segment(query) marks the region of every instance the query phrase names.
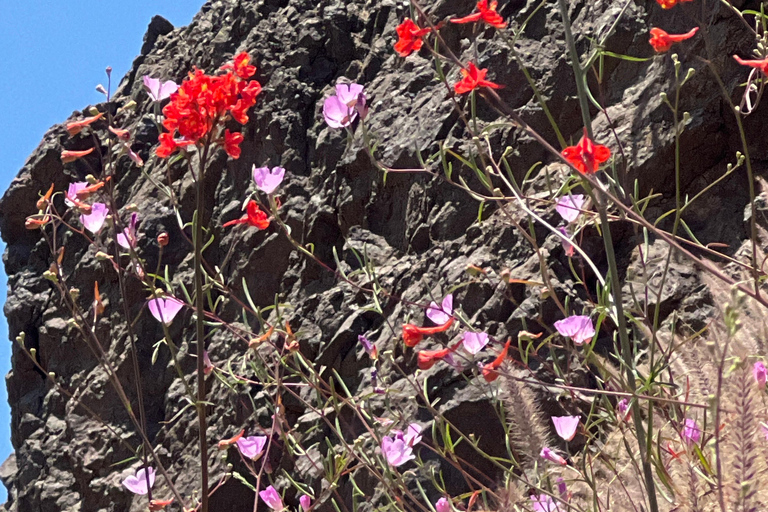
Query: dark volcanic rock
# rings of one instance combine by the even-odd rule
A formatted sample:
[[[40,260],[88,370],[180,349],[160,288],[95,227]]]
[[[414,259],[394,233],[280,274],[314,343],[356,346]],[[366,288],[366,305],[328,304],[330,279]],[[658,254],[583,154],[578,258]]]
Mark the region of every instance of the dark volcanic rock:
[[[407,14],[401,2],[386,0],[217,0],[206,3],[189,26],[175,29],[161,17],[153,19],[133,68],[121,82],[114,105],[137,101],[137,110],[119,114],[117,122],[135,133],[134,149],[144,158],[146,174],[160,182],[166,179],[165,163],[153,156],[158,134],[140,78],[145,74],[180,81],[193,66],[213,72],[240,50],[253,55],[264,90],[244,130],[243,156],[234,162],[217,153],[207,175],[206,217],[215,238],[205,257],[221,268],[240,297],[244,280],[257,306],[273,305],[276,296],[292,305],[290,324],[303,332],[301,350],[321,365],[336,369],[351,390],[370,385],[367,358],[357,345],[357,335],[365,333],[384,350],[393,350],[404,370],[416,369],[414,353],[403,351],[395,327],[416,310],[390,298],[383,305],[385,317],[360,310],[369,299],[295,251],[281,233],[220,229],[221,224],[236,217],[251,179],[251,165],[282,165],[289,171],[281,192],[284,214],[296,240],[314,245],[317,257],[334,267],[334,247],[345,270],[359,267],[352,251],[366,248],[382,286],[394,296],[417,303],[465,279],[467,265],[510,269],[514,278],[539,280],[539,259],[502,211],[489,208],[478,226],[476,202],[443,180],[425,175],[391,174],[384,181],[357,141],[348,143],[344,132],[328,129],[321,118],[322,101],[339,78],[362,82],[371,97],[370,129],[378,136],[381,160],[394,167],[418,166],[417,150],[429,155],[438,139],[459,150],[470,148],[445,86],[436,79],[426,52],[402,60],[394,54],[395,25]],[[3,257],[10,287],[5,308],[11,340],[24,333],[27,347],[36,348],[41,365],[75,396],[62,396],[14,345],[12,371],[7,377],[15,454],[0,468],[0,478],[9,490],[8,511],[142,510],[145,504],[120,488],[121,468],[111,466],[133,455],[76,404],[87,404],[133,447],[141,444],[121,404],[86,343],[67,323],[67,309],[43,275],[52,261],[48,242],[23,226],[40,193],[54,183],[57,191],[98,168],[95,154],[64,168],[59,159],[60,150],[85,148],[90,141],[69,138],[62,125],[50,130],[0,201],[0,231],[8,247]],[[672,116],[658,94],[673,94],[674,74],[669,54],[641,62],[607,59],[601,83],[590,83],[608,107],[609,118],[594,111],[596,138],[618,150],[610,128],[620,137],[625,158],[616,171],[627,191],[637,177],[640,189],[664,195],[648,212],[657,216],[668,210],[674,182]],[[737,22],[724,14],[703,34],[679,49],[684,66],[698,70],[683,93],[681,108],[691,116],[683,136],[682,181],[692,196],[719,175],[740,147],[735,123],[708,68],[692,55],[706,53],[736,100],[746,73],[729,56],[736,52],[748,56],[754,42]],[[182,388],[164,350],[152,365],[153,343],[163,335],[159,325],[144,313],[135,324],[150,436],[183,493],[197,487],[197,427],[190,409],[169,425],[184,404]],[[547,3],[533,17],[515,46],[518,55],[541,90],[566,138],[578,139],[582,125],[556,3]],[[139,250],[152,268],[157,262],[156,234],[167,230],[171,241],[162,258],[174,283],[192,285],[191,253],[167,200],[125,156],[118,161],[117,199],[120,205],[136,204],[141,214]],[[497,286],[478,281],[456,292],[456,301],[474,322],[500,341],[524,328],[536,332],[550,329],[560,312],[534,290],[521,285]],[[85,297],[96,279],[111,306],[96,328],[131,400],[134,386],[126,324],[116,276],[78,237],[63,236],[67,248],[62,270]],[[742,173],[735,173],[688,211],[688,220],[702,242],[726,242],[734,252],[746,235],[741,213],[747,200]],[[479,67],[490,67],[493,79],[506,85],[499,95],[553,144],[556,137],[506,44],[487,30],[478,37]],[[218,381],[211,381],[211,439],[232,435],[234,426],[269,426],[268,394],[254,387],[236,397]],[[632,2],[605,47],[614,53],[651,57],[646,31],[663,16],[667,30],[685,29],[690,21],[679,11],[662,13],[648,2]],[[432,389],[442,397],[442,413],[457,420],[490,414],[490,403],[466,389],[466,381],[434,370],[428,376],[444,384]],[[621,7],[609,1],[575,1],[570,2],[582,52],[612,25]],[[519,178],[536,162],[552,160],[532,139],[509,127],[496,131],[491,139],[500,151],[509,145],[513,170]],[[573,294],[572,308],[588,298],[575,288],[559,243],[543,230],[537,233],[553,283],[561,296]],[[675,265],[661,296],[665,315],[698,290],[694,269]],[[254,495],[233,479],[213,498],[211,511],[251,510]],[[212,362],[240,361],[247,349],[243,342],[221,332],[209,341]],[[170,171],[185,220],[194,208],[193,180],[173,165]],[[632,279],[643,277],[630,261],[638,240],[629,226],[616,228],[615,240]],[[445,25],[444,36],[468,60],[474,53],[469,26]],[[747,121],[756,160],[768,158],[763,136],[766,116],[758,112]],[[273,461],[319,489],[318,476],[308,460],[289,461]],[[540,2],[509,1],[501,8],[516,28]],[[501,424],[464,425],[489,447],[505,432]],[[436,17],[470,11],[474,1],[433,1]],[[131,318],[139,316],[146,294],[129,279],[126,292]],[[287,418],[302,430],[323,423],[309,412],[288,407]],[[186,355],[194,335],[189,322],[175,322],[171,330]],[[211,455],[212,482],[236,459]],[[593,232],[584,243],[600,266],[602,245]],[[479,101],[479,117],[492,121],[498,114]],[[225,321],[240,321],[235,304],[227,304]],[[416,415],[416,402],[403,399],[404,417]],[[307,453],[316,460],[327,450],[323,441]],[[451,492],[464,492],[464,481],[451,476]],[[358,483],[372,492],[376,484],[362,474]],[[351,505],[351,485],[338,490]],[[185,357],[185,371],[194,372],[194,358]]]

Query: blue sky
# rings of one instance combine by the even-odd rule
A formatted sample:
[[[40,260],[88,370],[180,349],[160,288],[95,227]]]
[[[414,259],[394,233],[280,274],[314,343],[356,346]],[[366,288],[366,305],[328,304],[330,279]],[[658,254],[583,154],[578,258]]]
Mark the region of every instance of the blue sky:
[[[203,4],[203,0],[172,0],[154,1],[122,0],[118,2],[99,0],[78,0],[70,3],[57,0],[23,0],[3,3],[3,14],[0,19],[0,69],[4,75],[0,81],[0,193],[4,192],[49,127],[65,120],[74,111],[104,99],[94,88],[99,83],[106,85],[105,67],[112,66],[115,86],[127,71],[141,47],[143,35],[152,16],[159,13],[176,26],[187,25]],[[0,463],[11,453],[10,436],[10,415],[4,381],[0,386]],[[0,319],[0,375],[5,376],[10,368],[10,345],[5,317]],[[6,277],[0,269],[0,302],[5,303]],[[6,499],[4,486],[0,485],[0,503]],[[0,241],[0,250],[5,248]]]

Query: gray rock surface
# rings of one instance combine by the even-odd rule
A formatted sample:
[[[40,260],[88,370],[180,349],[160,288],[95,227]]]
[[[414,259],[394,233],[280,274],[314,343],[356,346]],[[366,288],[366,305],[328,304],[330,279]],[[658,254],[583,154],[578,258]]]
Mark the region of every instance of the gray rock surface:
[[[153,155],[158,135],[140,79],[144,74],[180,81],[193,66],[213,72],[240,50],[251,52],[264,90],[244,129],[243,156],[234,162],[217,153],[207,176],[206,218],[216,239],[205,255],[212,264],[222,265],[231,247],[236,254],[223,268],[237,294],[244,279],[258,307],[273,304],[276,296],[294,306],[288,318],[300,335],[302,352],[320,364],[335,368],[353,392],[370,385],[369,362],[356,337],[366,332],[381,350],[393,350],[398,364],[408,372],[416,368],[415,352],[403,349],[398,327],[409,314],[421,320],[420,312],[393,299],[383,303],[385,317],[361,310],[370,299],[295,251],[282,234],[271,228],[265,232],[220,229],[222,223],[237,217],[254,165],[282,165],[289,171],[282,189],[283,211],[296,239],[314,246],[317,257],[334,267],[333,248],[347,271],[358,266],[351,250],[366,247],[384,288],[400,299],[419,303],[466,279],[466,265],[493,268],[491,284],[478,280],[456,291],[456,301],[473,321],[501,341],[521,330],[550,331],[560,312],[532,287],[499,284],[498,273],[506,267],[516,279],[539,280],[539,263],[531,247],[499,209],[487,208],[484,222],[477,224],[477,202],[441,179],[424,175],[390,174],[385,182],[357,141],[349,143],[342,132],[329,129],[321,118],[322,101],[341,77],[363,84],[372,100],[369,126],[379,139],[381,160],[394,167],[418,166],[417,150],[429,155],[438,139],[460,151],[469,147],[445,86],[436,79],[426,51],[403,60],[394,54],[395,27],[407,12],[403,2],[388,0],[218,0],[207,2],[188,27],[174,28],[160,17],[153,18],[140,53],[113,100],[117,107],[135,99],[139,107],[117,119],[135,134],[134,148],[144,158],[146,174],[164,181],[166,165]],[[5,311],[11,340],[23,332],[42,363],[77,399],[61,396],[14,345],[12,370],[7,377],[15,454],[0,467],[0,478],[10,491],[5,509],[22,512],[142,510],[145,502],[125,492],[119,482],[129,470],[111,466],[132,455],[77,406],[78,401],[90,406],[134,446],[140,443],[123,408],[92,354],[66,322],[67,311],[43,274],[53,259],[40,233],[23,228],[39,195],[53,182],[59,191],[93,171],[99,160],[94,155],[63,167],[59,151],[89,147],[90,140],[69,137],[61,124],[50,129],[0,201],[0,232],[8,247],[3,257],[10,284]],[[647,211],[652,218],[668,210],[674,198],[672,116],[658,95],[675,87],[672,61],[667,54],[640,63],[606,58],[601,82],[590,81],[608,108],[610,120],[594,111],[596,138],[618,152],[612,129],[622,141],[624,158],[616,170],[627,189],[637,177],[641,191],[663,194]],[[685,66],[698,70],[682,96],[682,109],[692,114],[683,136],[682,181],[691,195],[721,174],[740,148],[737,127],[717,84],[699,56],[709,59],[737,103],[746,72],[730,56],[749,55],[754,41],[718,2],[708,1],[714,11],[706,31],[677,50]],[[181,490],[188,493],[197,486],[197,434],[191,411],[166,426],[181,408],[182,389],[164,350],[152,365],[152,344],[163,335],[158,323],[144,313],[136,324],[150,435]],[[582,125],[556,3],[547,3],[532,17],[515,48],[541,90],[565,136],[577,141]],[[123,156],[118,162],[117,200],[123,205],[135,202],[141,214],[139,250],[151,267],[157,262],[156,234],[167,230],[171,241],[163,256],[174,282],[192,285],[191,250],[178,230],[172,210],[138,168]],[[116,276],[79,237],[65,236],[64,271],[85,296],[97,279],[111,306],[97,328],[130,396],[133,376]],[[703,243],[722,242],[734,255],[747,235],[742,213],[748,198],[744,172],[736,172],[689,210],[685,219]],[[554,145],[555,136],[505,42],[486,29],[478,36],[479,67],[489,67],[492,79],[506,85],[498,94]],[[503,446],[501,425],[467,419],[487,416],[490,405],[450,369],[437,366],[428,372],[432,398],[441,397],[441,411],[488,444]],[[605,48],[617,54],[652,57],[647,34],[651,25],[683,33],[692,22],[683,8],[663,13],[653,1],[632,2]],[[211,381],[211,439],[232,435],[241,427],[268,426],[271,415],[263,389],[241,389],[236,397],[217,381]],[[570,1],[580,51],[612,24],[625,2]],[[543,229],[536,232],[551,278],[562,297],[572,294],[576,310],[589,298],[574,284],[559,242]],[[691,322],[702,322],[690,297],[699,287],[695,267],[676,262],[662,295],[664,315],[679,307],[692,312]],[[537,161],[553,161],[536,143],[510,126],[494,132],[496,148],[513,147],[511,163],[518,179]],[[634,279],[643,276],[635,255],[642,236],[626,223],[612,227],[622,265]],[[254,495],[237,481],[230,481],[213,498],[211,511],[251,510]],[[765,104],[745,122],[759,173],[767,157]],[[222,332],[210,341],[213,364],[240,360],[248,347]],[[311,464],[278,453],[273,463],[319,489],[321,484]],[[172,165],[173,185],[187,219],[194,208],[193,182]],[[442,32],[465,60],[475,52],[468,42],[473,28],[448,24]],[[513,0],[501,4],[500,12],[517,28],[539,3]],[[472,11],[473,0],[432,1],[435,19]],[[315,415],[288,404],[287,420],[302,429],[321,424]],[[187,312],[186,323],[175,322],[171,329],[186,353],[195,334]],[[594,231],[585,231],[583,245],[605,272],[601,242]],[[129,281],[127,291],[131,314],[138,315],[146,297],[140,286]],[[223,474],[227,463],[240,464],[233,453],[227,460],[212,454],[213,482]],[[449,474],[448,487],[458,494],[467,484],[455,474]],[[361,477],[363,491],[377,497],[376,481]],[[499,115],[479,101],[479,116],[488,121]],[[417,414],[416,402],[402,399],[405,418]],[[240,321],[234,303],[225,308],[225,321]],[[557,402],[542,396],[545,411],[556,412]],[[352,490],[348,484],[338,490],[351,506]],[[560,221],[551,208],[541,211],[552,224]],[[491,466],[482,468],[489,482],[498,477]],[[326,448],[323,442],[307,456],[319,458]],[[186,357],[185,371],[194,372],[194,358]],[[330,433],[318,428],[317,439]]]

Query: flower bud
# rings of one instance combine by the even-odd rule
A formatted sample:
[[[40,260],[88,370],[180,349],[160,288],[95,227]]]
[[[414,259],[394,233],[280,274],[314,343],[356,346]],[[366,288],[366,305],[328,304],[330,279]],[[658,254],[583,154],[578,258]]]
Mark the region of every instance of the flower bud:
[[[169,237],[168,233],[164,232],[161,232],[157,237],[157,241],[160,246],[163,247],[167,246],[169,242]]]
[[[108,93],[102,84],[98,84],[96,87],[96,91],[107,96]]]

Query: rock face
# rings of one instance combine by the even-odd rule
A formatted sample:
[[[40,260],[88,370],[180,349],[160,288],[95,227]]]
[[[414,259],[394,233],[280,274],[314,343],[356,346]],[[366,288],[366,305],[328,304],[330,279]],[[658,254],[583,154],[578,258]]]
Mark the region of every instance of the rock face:
[[[370,364],[356,337],[364,333],[383,350],[392,350],[400,367],[410,373],[417,367],[414,352],[402,348],[397,327],[418,309],[390,297],[383,301],[384,316],[366,310],[372,299],[302,255],[276,230],[222,230],[221,224],[239,216],[254,164],[286,167],[288,176],[281,190],[282,211],[294,237],[335,270],[359,269],[353,250],[366,251],[383,288],[394,297],[417,303],[440,297],[457,283],[456,299],[473,323],[501,341],[523,329],[535,332],[547,331],[560,314],[553,302],[523,284],[501,285],[497,275],[506,267],[516,279],[539,280],[542,265],[533,248],[511,223],[525,218],[517,209],[486,206],[479,224],[477,202],[441,178],[423,174],[382,174],[372,165],[361,144],[326,126],[321,115],[322,102],[340,77],[363,84],[372,100],[368,126],[378,139],[380,160],[393,167],[418,167],[417,151],[429,156],[439,140],[458,151],[468,151],[467,136],[444,84],[437,80],[427,52],[401,59],[394,54],[395,27],[408,12],[403,3],[390,0],[217,0],[206,3],[189,27],[175,28],[161,18],[153,18],[139,54],[107,110],[137,101],[137,110],[118,114],[118,121],[134,135],[133,147],[147,163],[142,172],[124,156],[117,160],[117,199],[120,205],[136,204],[141,214],[139,251],[152,269],[158,262],[157,234],[166,230],[171,237],[162,259],[174,284],[192,286],[192,254],[166,198],[152,182],[170,178],[187,222],[194,208],[194,187],[190,174],[153,156],[158,134],[140,78],[145,75],[180,81],[193,66],[213,72],[240,50],[253,55],[264,90],[243,131],[242,157],[236,162],[216,153],[208,174],[205,218],[215,238],[205,255],[211,265],[220,266],[234,293],[243,298],[243,282],[259,308],[279,302],[292,304],[285,317],[300,334],[301,351],[319,366],[334,368],[353,393],[370,385]],[[96,156],[62,166],[60,150],[89,148],[92,140],[68,136],[62,124],[51,129],[0,200],[0,231],[7,245],[4,261],[10,288],[5,309],[11,340],[22,333],[42,364],[72,396],[65,396],[13,345],[13,369],[7,377],[15,453],[0,469],[0,478],[10,491],[6,511],[142,510],[146,505],[119,486],[126,466],[112,466],[133,454],[77,404],[86,404],[133,447],[141,444],[118,398],[84,340],[67,325],[68,312],[44,274],[53,260],[47,240],[23,226],[40,193],[54,183],[57,191],[97,170]],[[659,95],[674,97],[675,75],[668,54],[639,62],[606,57],[599,84],[591,74],[590,84],[608,113],[593,112],[596,138],[618,152],[617,135],[624,158],[615,169],[619,182],[629,191],[637,178],[641,193],[661,193],[646,212],[652,218],[666,212],[674,201],[672,114]],[[747,31],[716,2],[708,2],[716,11],[706,32],[678,48],[681,62],[698,71],[682,90],[680,110],[691,113],[682,138],[682,184],[691,196],[720,176],[741,148],[737,126],[721,90],[700,54],[717,70],[732,101],[738,103],[746,71],[729,56],[749,56],[754,43]],[[578,139],[582,125],[556,3],[545,3],[529,20],[515,46],[519,60],[492,30],[481,31],[474,48],[471,27],[447,24],[443,36],[466,62],[479,52],[478,65],[505,87],[498,94],[553,145],[558,140],[519,68],[525,64],[566,138]],[[149,434],[182,492],[197,486],[197,427],[190,409],[169,423],[184,407],[182,388],[164,349],[152,364],[153,344],[163,336],[160,326],[142,310],[147,292],[130,279],[126,283],[128,310],[135,323]],[[646,36],[651,25],[681,34],[691,22],[680,9],[662,12],[653,2],[600,1],[569,1],[580,51],[587,52],[590,38],[601,38],[627,7],[604,48],[616,54],[654,57]],[[127,327],[116,275],[80,237],[69,235],[57,239],[66,249],[62,269],[87,305],[96,279],[106,297],[107,311],[96,327],[131,399],[135,396]],[[733,256],[747,237],[743,213],[748,197],[744,171],[737,171],[688,210],[686,221],[702,243],[724,242]],[[431,399],[466,432],[475,432],[488,453],[503,449],[501,424],[475,418],[494,417],[489,402],[450,369],[437,366],[427,372]],[[220,381],[210,381],[210,440],[270,424],[269,393],[256,386],[229,391]],[[570,306],[578,311],[589,298],[575,285],[558,240],[539,227],[533,235],[544,256],[544,266],[559,294],[575,297]],[[663,313],[691,311],[691,322],[703,321],[690,293],[707,302],[693,267],[678,264],[665,287]],[[510,124],[494,131],[491,139],[497,149],[512,148],[510,162],[518,180],[537,162],[553,161],[540,147]],[[286,419],[302,433],[319,425],[302,443],[316,448],[307,457],[319,457],[328,450],[322,438],[331,434],[316,415],[288,402]],[[622,265],[632,277],[640,273],[635,250],[643,236],[628,225],[616,223],[614,238]],[[223,331],[211,339],[209,349],[214,365],[240,364],[249,347]],[[234,479],[216,493],[212,511],[252,510],[253,493]],[[758,170],[767,157],[765,103],[744,123]],[[322,485],[308,460],[281,455],[273,465],[319,489]],[[499,10],[517,31],[540,2],[509,0]],[[436,20],[473,10],[473,0],[436,0],[430,7]],[[185,356],[195,335],[189,313],[170,328]],[[581,243],[604,272],[601,242],[593,231]],[[238,457],[215,454],[211,460],[214,483]],[[488,281],[467,277],[469,265],[494,269]],[[357,481],[374,504],[381,492],[372,479]],[[404,397],[397,405],[406,418],[417,416],[417,403]],[[451,491],[463,492],[465,481],[445,468]],[[553,397],[539,396],[545,413],[557,412],[560,406]],[[391,368],[382,369],[393,387],[408,388]],[[228,322],[242,321],[233,302],[221,316]],[[499,119],[498,114],[479,100],[480,119]],[[352,506],[352,485],[342,483],[338,493]],[[550,206],[538,210],[551,224],[560,221]],[[561,165],[546,167],[559,184],[564,174]],[[547,196],[542,171],[533,186]],[[183,357],[185,371],[194,373],[194,357]],[[493,481],[494,466],[478,467]],[[455,69],[448,72],[449,83],[459,76]]]

